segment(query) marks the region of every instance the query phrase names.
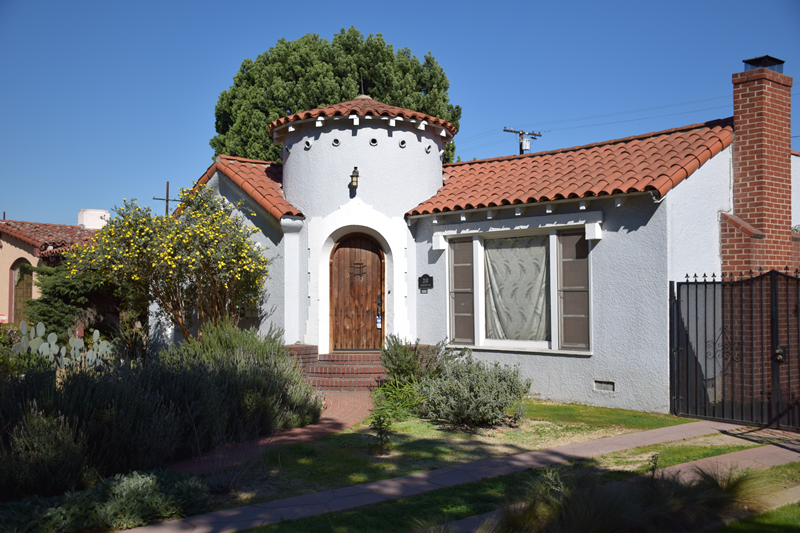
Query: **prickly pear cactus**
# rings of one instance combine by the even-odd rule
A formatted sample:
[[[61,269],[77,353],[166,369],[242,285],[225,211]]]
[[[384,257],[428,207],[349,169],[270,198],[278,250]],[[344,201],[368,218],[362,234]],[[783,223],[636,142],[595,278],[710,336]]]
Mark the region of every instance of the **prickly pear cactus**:
[[[12,347],[12,353],[17,355],[30,354],[37,354],[46,358],[59,369],[71,366],[86,366],[94,368],[100,367],[108,363],[112,356],[112,345],[104,339],[98,343],[99,337],[99,332],[95,330],[93,334],[93,348],[84,353],[85,344],[83,340],[72,336],[73,332],[70,328],[69,348],[57,344],[58,338],[56,334],[52,332],[45,338],[46,328],[42,323],[38,323],[35,329],[30,327],[23,321],[20,325],[20,330],[22,334],[22,339]]]

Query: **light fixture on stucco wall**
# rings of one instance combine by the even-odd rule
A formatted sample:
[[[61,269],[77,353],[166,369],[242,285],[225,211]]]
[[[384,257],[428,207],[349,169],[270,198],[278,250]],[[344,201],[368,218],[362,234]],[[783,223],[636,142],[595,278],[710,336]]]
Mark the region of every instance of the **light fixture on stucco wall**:
[[[358,182],[360,175],[357,167],[354,167],[352,174],[350,175],[351,181],[350,186],[354,189],[356,189],[358,185]]]

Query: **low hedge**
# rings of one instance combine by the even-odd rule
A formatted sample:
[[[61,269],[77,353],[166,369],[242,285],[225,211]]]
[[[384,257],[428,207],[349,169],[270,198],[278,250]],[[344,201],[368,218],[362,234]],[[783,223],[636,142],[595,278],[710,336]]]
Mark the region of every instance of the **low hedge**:
[[[61,496],[46,498],[33,496],[14,503],[0,504],[0,530],[10,533],[58,533],[125,529],[147,525],[155,521],[174,519],[200,513],[206,508],[209,490],[199,478],[156,470],[144,473],[135,472],[125,475],[117,475],[103,480],[90,489],[80,492],[69,492]]]
[[[227,335],[234,343],[201,352],[179,347],[140,362],[116,363],[100,369],[67,368],[58,372],[46,367],[29,367],[24,374],[0,376],[0,498],[17,498],[28,495],[49,496],[90,486],[99,478],[135,470],[151,470],[174,460],[198,455],[227,442],[236,442],[270,434],[278,429],[308,424],[320,417],[322,405],[312,388],[303,381],[300,368],[277,339],[260,340],[254,331],[239,332],[230,328]],[[224,329],[210,333],[209,339],[225,335]]]
[[[521,379],[519,366],[512,367],[495,362],[491,364],[476,360],[471,355],[461,360],[448,361],[441,365],[439,375],[423,380],[416,389],[422,398],[419,408],[421,416],[437,419],[442,419],[455,424],[465,424],[474,426],[497,425],[509,417],[519,419],[523,415],[522,398],[529,390],[532,381]]]

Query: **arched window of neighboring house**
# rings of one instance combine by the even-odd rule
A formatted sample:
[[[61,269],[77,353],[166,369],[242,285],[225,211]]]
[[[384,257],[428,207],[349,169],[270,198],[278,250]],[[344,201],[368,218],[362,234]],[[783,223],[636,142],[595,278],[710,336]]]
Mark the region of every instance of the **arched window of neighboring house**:
[[[10,322],[19,322],[26,319],[25,314],[26,301],[32,298],[33,284],[33,277],[30,268],[30,263],[24,259],[19,259],[11,266],[11,288],[10,292],[12,300],[10,308],[11,310]],[[25,264],[29,268],[22,268]]]

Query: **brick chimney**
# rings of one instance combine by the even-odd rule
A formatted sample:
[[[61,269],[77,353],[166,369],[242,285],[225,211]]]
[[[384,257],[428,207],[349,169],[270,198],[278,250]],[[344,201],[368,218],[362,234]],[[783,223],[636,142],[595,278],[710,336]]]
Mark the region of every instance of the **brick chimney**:
[[[745,60],[745,71],[733,75],[734,95],[733,188],[733,213],[721,213],[721,247],[723,272],[731,274],[752,270],[788,267],[793,270],[800,267],[800,241],[791,230],[791,98],[792,78],[783,74],[783,61],[767,56]]]

